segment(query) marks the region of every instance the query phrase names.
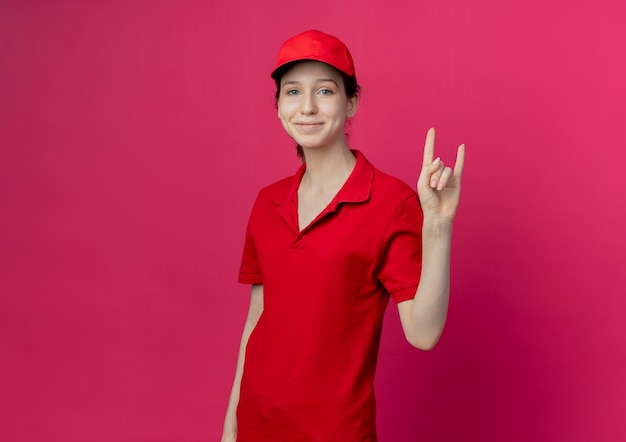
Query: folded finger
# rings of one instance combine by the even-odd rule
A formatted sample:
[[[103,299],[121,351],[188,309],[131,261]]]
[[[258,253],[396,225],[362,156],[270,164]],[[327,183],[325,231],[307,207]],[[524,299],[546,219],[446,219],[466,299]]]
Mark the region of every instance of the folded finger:
[[[450,181],[453,176],[452,168],[446,167],[443,171],[437,185],[437,190],[443,190]]]
[[[438,160],[431,166],[430,181],[430,186],[433,188],[437,188],[440,179],[445,168],[444,163],[439,160]]]

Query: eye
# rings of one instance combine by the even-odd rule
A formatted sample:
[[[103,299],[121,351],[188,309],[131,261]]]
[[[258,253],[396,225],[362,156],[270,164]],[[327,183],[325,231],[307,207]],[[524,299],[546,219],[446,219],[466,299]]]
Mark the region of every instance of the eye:
[[[327,88],[324,88],[319,91],[319,93],[322,95],[332,95],[333,93],[333,91]]]
[[[296,89],[290,89],[286,91],[286,94],[289,95],[298,95],[299,93],[300,92]]]

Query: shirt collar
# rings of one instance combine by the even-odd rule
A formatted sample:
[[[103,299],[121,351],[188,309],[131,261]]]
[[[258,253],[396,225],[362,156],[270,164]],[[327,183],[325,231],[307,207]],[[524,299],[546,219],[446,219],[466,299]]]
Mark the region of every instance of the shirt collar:
[[[374,167],[359,150],[351,150],[356,157],[356,162],[353,170],[344,184],[335,197],[332,204],[336,205],[340,203],[355,203],[367,201],[369,199],[374,175]],[[278,191],[274,194],[273,199],[280,206],[287,205],[297,193],[298,188],[306,169],[306,162],[297,171],[291,181],[291,185]]]

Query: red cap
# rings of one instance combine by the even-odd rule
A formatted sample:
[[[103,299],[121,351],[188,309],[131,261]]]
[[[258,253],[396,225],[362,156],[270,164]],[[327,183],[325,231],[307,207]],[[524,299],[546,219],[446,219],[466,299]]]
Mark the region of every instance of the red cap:
[[[275,79],[281,67],[289,63],[300,60],[312,60],[324,62],[334,67],[349,76],[355,77],[355,70],[353,60],[349,51],[345,44],[335,37],[316,30],[310,30],[292,37],[284,42],[279,51],[277,62],[271,76]]]

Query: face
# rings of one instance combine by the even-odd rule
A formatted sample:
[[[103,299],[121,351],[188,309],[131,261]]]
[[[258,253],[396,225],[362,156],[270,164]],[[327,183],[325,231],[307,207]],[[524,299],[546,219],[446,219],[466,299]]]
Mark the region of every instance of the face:
[[[353,116],[356,110],[359,97],[347,98],[341,74],[330,66],[324,63],[313,61],[304,61],[296,64],[287,71],[281,78],[278,102],[278,114],[284,129],[295,141],[305,149],[320,148],[347,147],[345,132],[345,119]]]

